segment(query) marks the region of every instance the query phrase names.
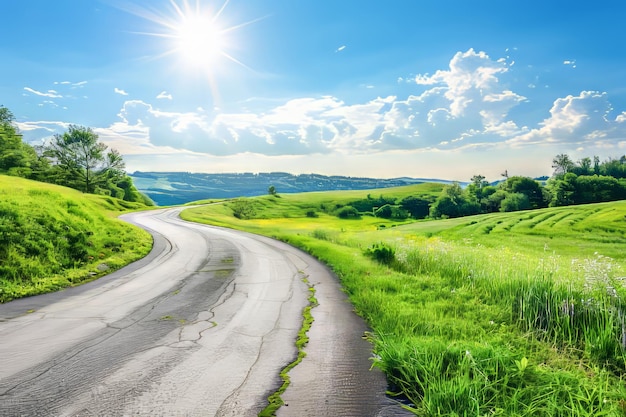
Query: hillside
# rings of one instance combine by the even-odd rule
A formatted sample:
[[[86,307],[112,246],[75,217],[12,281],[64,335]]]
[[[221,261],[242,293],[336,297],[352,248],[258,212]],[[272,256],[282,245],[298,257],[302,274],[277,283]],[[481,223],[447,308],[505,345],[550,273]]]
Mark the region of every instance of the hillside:
[[[377,189],[430,182],[451,183],[451,181],[431,179],[407,178],[380,179],[309,174],[295,175],[281,172],[267,173],[243,173],[221,174],[171,172],[138,172],[130,175],[137,189],[161,206],[183,204],[196,200],[230,198],[257,196],[267,194],[269,186],[274,186],[279,193],[295,193],[319,191],[344,190],[358,190]]]
[[[72,189],[15,177],[0,175],[0,303],[13,299],[57,290],[89,281],[121,267],[146,255],[151,248],[152,240],[147,232],[114,218],[123,212],[146,207],[142,204],[128,202],[109,197],[85,194]]]

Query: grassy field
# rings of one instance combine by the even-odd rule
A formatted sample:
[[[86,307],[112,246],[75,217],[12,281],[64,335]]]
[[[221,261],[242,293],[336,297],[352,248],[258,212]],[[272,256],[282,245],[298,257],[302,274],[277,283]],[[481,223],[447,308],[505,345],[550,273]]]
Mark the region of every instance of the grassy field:
[[[233,217],[233,201],[184,211],[182,216],[188,220],[210,223],[272,236],[301,247],[333,267],[355,307],[373,329],[369,336],[375,348],[374,364],[387,373],[391,392],[399,395],[417,415],[436,416],[626,416],[626,392],[623,381],[626,370],[626,291],[624,287],[626,255],[626,202],[620,202],[476,216],[438,221],[398,222],[368,216],[344,221],[328,213],[327,207],[367,196],[368,192],[341,192],[267,196],[249,199],[255,213],[248,221]],[[400,197],[438,192],[421,185],[397,189],[373,190],[370,194]]]
[[[114,218],[123,212],[144,208],[145,206],[108,197],[85,194],[63,187],[0,175],[0,303],[17,298],[54,291],[89,281],[121,267],[146,255],[151,250],[152,240],[149,233]]]

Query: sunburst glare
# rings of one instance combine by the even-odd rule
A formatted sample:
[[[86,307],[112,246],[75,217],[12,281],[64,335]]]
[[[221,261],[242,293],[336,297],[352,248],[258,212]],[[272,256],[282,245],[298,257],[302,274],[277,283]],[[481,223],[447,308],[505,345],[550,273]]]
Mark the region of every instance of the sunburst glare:
[[[207,78],[214,95],[217,95],[216,74],[224,70],[229,62],[248,69],[252,69],[235,57],[231,51],[240,47],[237,41],[233,35],[235,31],[262,19],[260,18],[240,23],[230,24],[224,16],[224,12],[230,1],[226,0],[222,4],[198,0],[169,0],[169,7],[161,9],[156,9],[153,4],[150,8],[131,4],[124,4],[121,8],[154,24],[154,31],[133,32],[135,33],[163,39],[162,52],[151,58],[175,57],[177,61],[176,66],[186,74],[197,73]]]

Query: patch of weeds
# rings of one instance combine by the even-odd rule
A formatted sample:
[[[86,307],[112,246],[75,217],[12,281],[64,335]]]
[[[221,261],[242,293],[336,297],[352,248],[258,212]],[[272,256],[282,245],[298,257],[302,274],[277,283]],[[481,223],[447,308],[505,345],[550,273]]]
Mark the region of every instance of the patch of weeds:
[[[221,269],[223,270],[219,270],[215,271],[215,278],[222,278],[222,279],[226,278],[230,276],[232,272],[232,270],[226,269]]]
[[[313,323],[314,319],[311,313],[312,308],[318,305],[317,299],[315,297],[315,290],[314,286],[310,284],[306,276],[303,280],[309,287],[309,305],[303,309],[303,324],[297,335],[296,346],[298,349],[298,355],[296,359],[285,367],[280,373],[283,383],[277,391],[268,397],[268,406],[259,413],[259,417],[268,417],[275,416],[277,411],[284,403],[280,396],[285,392],[290,383],[289,371],[299,364],[306,355],[304,348],[309,340],[307,333]]]

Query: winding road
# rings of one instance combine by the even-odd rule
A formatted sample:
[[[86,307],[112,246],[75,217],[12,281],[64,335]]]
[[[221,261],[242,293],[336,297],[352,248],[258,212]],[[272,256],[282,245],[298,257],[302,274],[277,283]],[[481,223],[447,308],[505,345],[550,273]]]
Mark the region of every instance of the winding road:
[[[385,397],[385,376],[370,367],[371,345],[361,338],[367,327],[353,312],[335,277],[313,258],[289,245],[256,235],[182,221],[178,216],[183,207],[124,215],[123,219],[149,230],[154,238],[154,248],[146,258],[93,282],[56,293],[23,299],[0,305],[0,416],[256,416],[267,404],[267,397],[283,384],[278,373],[297,356],[295,345],[309,291],[305,278],[315,287],[319,306],[312,310],[314,320],[305,359],[290,372],[291,384],[282,396],[286,404],[276,413],[280,416],[388,416],[404,414],[400,407]]]

